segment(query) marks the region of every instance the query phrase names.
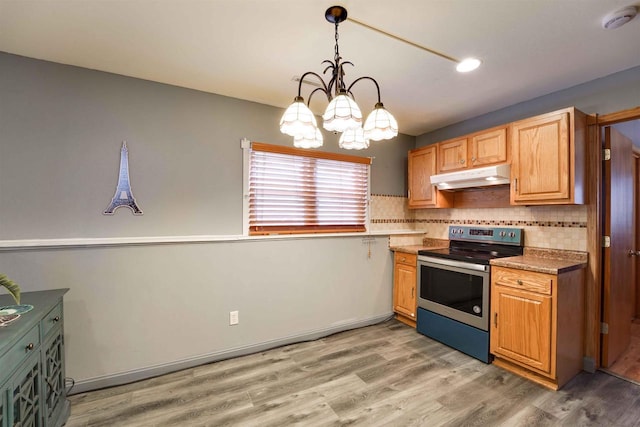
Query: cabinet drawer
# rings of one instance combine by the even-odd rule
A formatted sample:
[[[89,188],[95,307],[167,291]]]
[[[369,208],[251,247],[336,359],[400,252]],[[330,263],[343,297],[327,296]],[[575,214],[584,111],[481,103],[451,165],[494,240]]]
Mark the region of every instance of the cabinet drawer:
[[[0,366],[5,367],[10,371],[20,365],[22,361],[35,351],[37,351],[40,341],[40,333],[39,326],[36,325],[27,333],[12,347],[0,358]],[[3,368],[3,374],[5,373]]]
[[[57,304],[41,321],[43,333],[43,337],[46,337],[53,328],[58,325],[62,322],[63,315],[63,311],[62,304]]]
[[[542,294],[551,295],[554,281],[557,276],[541,273],[518,270],[508,269],[497,267],[492,267],[491,273],[493,282],[498,285],[510,287]]]
[[[395,252],[395,263],[398,264],[403,264],[416,267],[417,263],[417,255],[404,252]]]

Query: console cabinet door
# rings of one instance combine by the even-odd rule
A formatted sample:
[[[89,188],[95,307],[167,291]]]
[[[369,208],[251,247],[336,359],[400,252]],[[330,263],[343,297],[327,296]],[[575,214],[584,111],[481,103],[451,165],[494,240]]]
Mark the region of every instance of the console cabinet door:
[[[503,356],[519,364],[533,368],[547,374],[551,375],[552,325],[552,296],[527,291],[523,291],[509,287],[495,285],[492,289],[491,304],[493,316],[491,330],[491,352],[499,356]]]
[[[44,403],[43,407],[44,411],[44,417],[47,422],[47,426],[52,426],[58,418],[60,412],[65,402],[65,385],[64,350],[62,328],[58,327],[53,332],[53,334],[49,340],[44,343],[42,354],[42,364],[43,386],[42,394]]]
[[[4,427],[8,425],[7,400],[7,386],[3,384],[0,384],[0,426]]]
[[[35,352],[24,362],[22,369],[15,374],[10,381],[10,388],[8,391],[8,426],[28,426],[39,427],[43,425],[41,412],[40,363],[40,352]]]

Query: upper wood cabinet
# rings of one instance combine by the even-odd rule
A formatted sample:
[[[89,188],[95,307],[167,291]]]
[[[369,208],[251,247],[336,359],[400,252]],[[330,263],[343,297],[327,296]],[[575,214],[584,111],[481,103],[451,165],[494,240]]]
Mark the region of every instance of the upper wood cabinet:
[[[424,147],[409,151],[408,156],[408,208],[415,208],[442,207],[451,207],[452,194],[443,194],[436,189],[430,182],[430,176],[436,174],[437,144]]]
[[[470,144],[468,154],[471,167],[478,167],[496,164],[505,163],[509,160],[510,153],[507,136],[507,127],[503,126],[474,134],[469,137]]]
[[[511,183],[511,204],[520,205],[561,204],[585,204],[585,166],[586,156],[585,147],[586,115],[572,107],[554,112],[511,123],[512,152]]]
[[[461,138],[438,143],[438,152],[437,156],[438,160],[438,173],[443,173],[461,170],[467,168],[469,164],[467,161],[467,137]]]
[[[471,134],[463,137],[441,142],[438,145],[438,173],[452,172],[469,168],[479,167],[509,162],[509,149],[507,135],[507,126],[502,126]]]

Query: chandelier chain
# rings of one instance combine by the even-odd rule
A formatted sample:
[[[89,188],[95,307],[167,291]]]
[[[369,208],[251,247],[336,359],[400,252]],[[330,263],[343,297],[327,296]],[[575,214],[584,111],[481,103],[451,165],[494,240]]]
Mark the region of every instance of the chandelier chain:
[[[343,72],[342,65],[340,64],[339,43],[339,32],[338,30],[339,22],[335,22],[335,47],[333,77],[335,81],[335,94],[338,94],[339,90],[344,89]]]

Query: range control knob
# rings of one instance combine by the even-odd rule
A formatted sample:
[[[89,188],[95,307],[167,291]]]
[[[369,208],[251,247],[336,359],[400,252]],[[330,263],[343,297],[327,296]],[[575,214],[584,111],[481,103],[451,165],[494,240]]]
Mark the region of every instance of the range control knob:
[[[509,237],[514,238],[516,235],[516,233],[514,232],[510,232],[509,235]]]
[[[452,229],[451,232],[451,234],[457,234],[457,230],[456,229]]]
[[[506,236],[506,232],[504,231],[500,231],[499,234],[500,237],[504,237]]]
[[[459,234],[464,234],[464,230],[462,229],[457,230],[459,231]]]

